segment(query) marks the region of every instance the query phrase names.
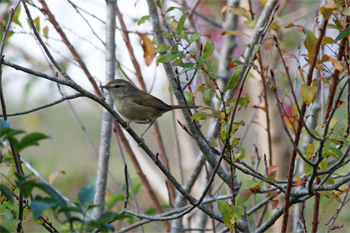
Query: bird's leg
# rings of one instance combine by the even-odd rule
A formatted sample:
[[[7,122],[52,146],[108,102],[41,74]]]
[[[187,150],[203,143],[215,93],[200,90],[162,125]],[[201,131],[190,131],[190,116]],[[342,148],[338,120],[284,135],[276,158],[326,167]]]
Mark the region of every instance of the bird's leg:
[[[130,128],[130,124],[131,122],[142,123],[147,123],[150,121],[146,120],[142,121],[138,120],[128,120],[127,123],[127,127],[124,129],[129,129]]]
[[[140,137],[143,141],[144,140],[143,137],[143,136],[148,129],[154,124],[155,120],[153,121],[152,121],[146,129],[141,133]]]
[[[130,125],[131,121],[129,121],[131,120],[127,121],[127,127],[124,129],[129,129],[130,127]]]

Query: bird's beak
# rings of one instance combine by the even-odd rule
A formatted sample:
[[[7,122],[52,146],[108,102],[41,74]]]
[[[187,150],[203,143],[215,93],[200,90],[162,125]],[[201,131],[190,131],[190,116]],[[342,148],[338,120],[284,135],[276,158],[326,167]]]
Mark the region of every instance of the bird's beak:
[[[107,89],[108,87],[109,86],[104,86],[100,85],[100,88],[104,88]]]

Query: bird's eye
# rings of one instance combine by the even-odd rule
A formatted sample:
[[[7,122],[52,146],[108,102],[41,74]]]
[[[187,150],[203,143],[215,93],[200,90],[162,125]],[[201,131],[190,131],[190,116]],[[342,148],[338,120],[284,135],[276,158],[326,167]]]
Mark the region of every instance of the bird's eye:
[[[114,88],[119,88],[121,86],[119,85],[115,85]]]

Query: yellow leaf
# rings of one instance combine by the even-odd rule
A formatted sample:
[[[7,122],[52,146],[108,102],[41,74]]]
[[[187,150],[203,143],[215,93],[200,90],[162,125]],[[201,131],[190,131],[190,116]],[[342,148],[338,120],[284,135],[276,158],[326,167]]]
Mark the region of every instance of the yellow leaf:
[[[143,49],[144,53],[145,62],[148,67],[152,62],[154,57],[153,58],[154,52],[154,48],[153,44],[150,39],[149,39],[147,35],[142,34],[142,36],[140,33],[140,43]]]
[[[225,21],[226,13],[227,9],[231,6],[228,5],[227,5],[223,6],[223,8],[221,10],[221,16],[223,21]]]
[[[311,142],[308,146],[307,151],[313,154],[314,154],[314,147],[312,143]]]
[[[322,38],[322,40],[321,44],[332,44],[334,40],[330,37],[326,36]]]
[[[329,60],[337,70],[341,71],[345,68],[339,63],[341,62],[331,57],[329,57]]]
[[[336,117],[332,118],[329,125],[330,129],[333,129],[338,120],[338,119],[339,118]]]
[[[48,33],[49,29],[48,26],[45,26],[43,29],[43,33],[45,38],[48,39]]]
[[[173,30],[177,30],[176,29],[178,25],[178,21],[174,20],[171,22],[171,23]]]

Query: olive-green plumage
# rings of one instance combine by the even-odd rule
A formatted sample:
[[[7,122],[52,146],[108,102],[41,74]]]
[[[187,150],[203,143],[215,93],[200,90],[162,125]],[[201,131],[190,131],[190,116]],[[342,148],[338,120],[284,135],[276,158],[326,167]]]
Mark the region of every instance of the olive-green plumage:
[[[187,108],[187,106],[175,105],[169,105],[165,103],[161,100],[145,92],[140,90],[134,86],[130,82],[120,79],[116,79],[111,81],[106,85],[102,87],[107,89],[111,95],[113,99],[115,105],[119,113],[130,121],[129,122],[134,122],[144,124],[148,124],[152,125],[158,117],[162,116],[166,112],[175,109],[183,108]],[[191,108],[198,108],[198,106],[188,106]],[[142,136],[150,126],[140,135]]]

